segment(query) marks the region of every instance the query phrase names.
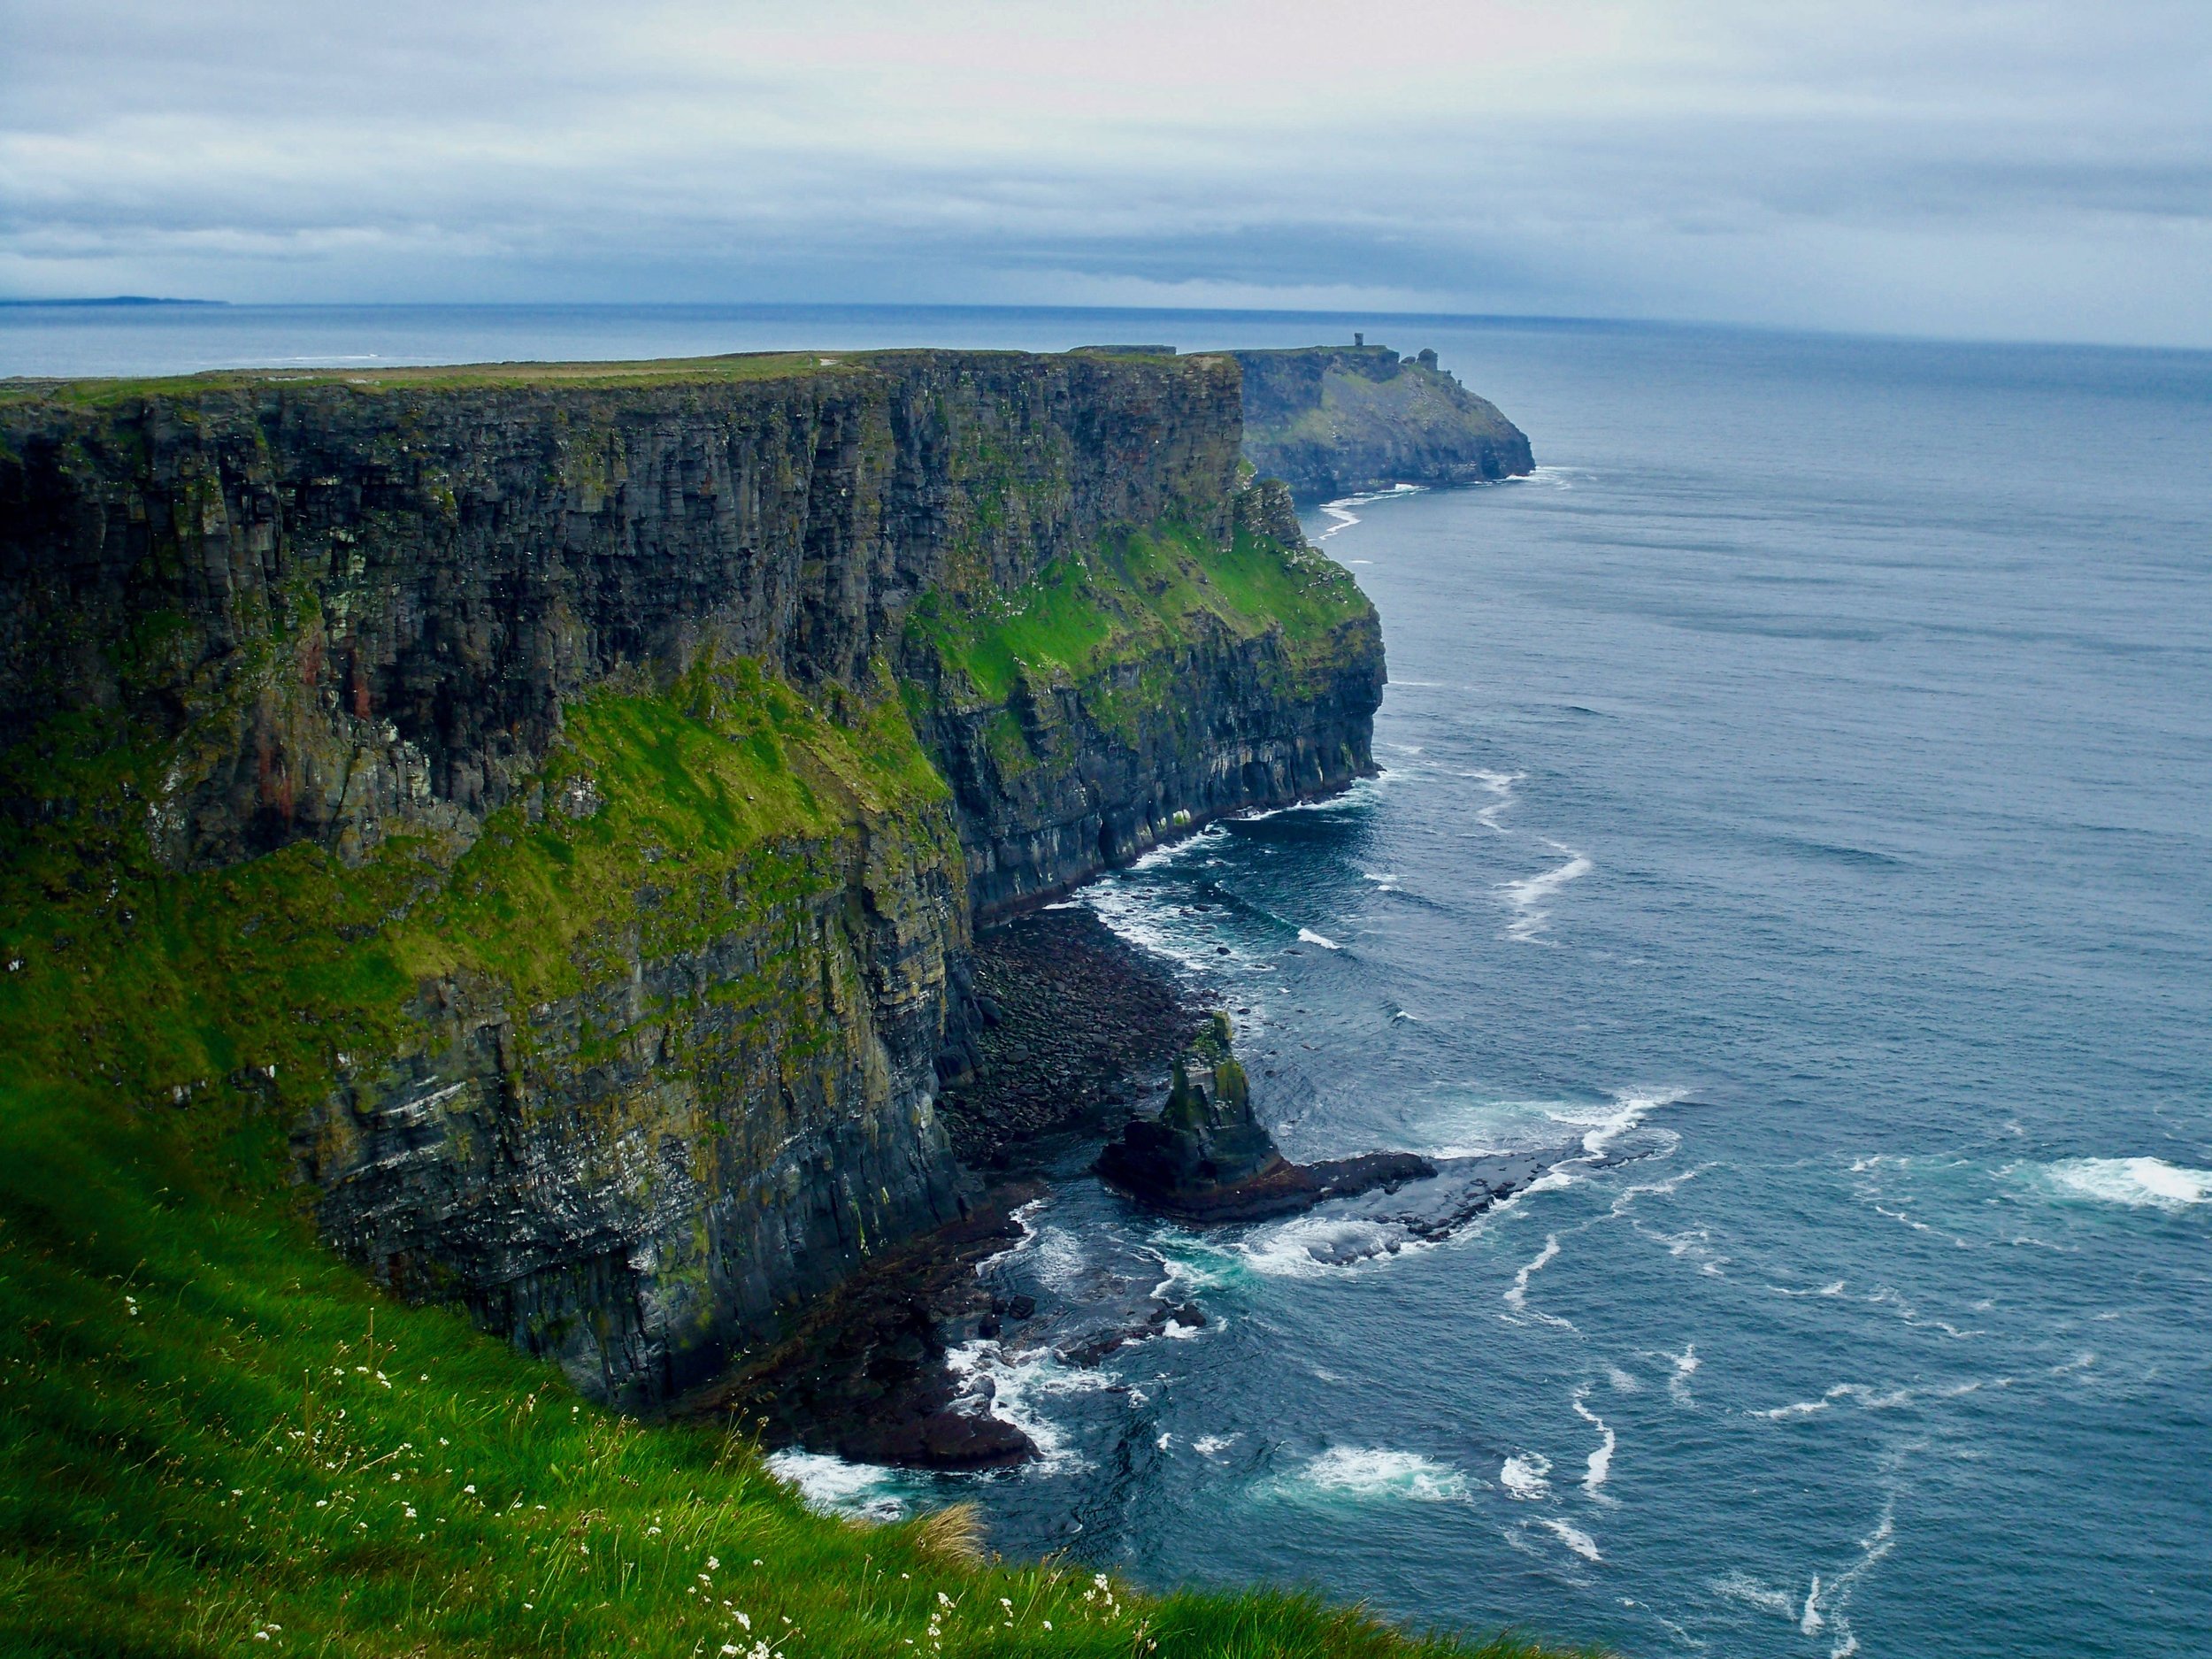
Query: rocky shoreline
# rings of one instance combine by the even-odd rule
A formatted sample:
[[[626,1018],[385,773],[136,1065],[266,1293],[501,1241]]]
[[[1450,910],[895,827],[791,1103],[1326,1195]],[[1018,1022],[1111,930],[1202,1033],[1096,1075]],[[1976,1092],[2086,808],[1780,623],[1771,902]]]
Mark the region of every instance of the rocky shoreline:
[[[1026,1210],[1099,1148],[1093,1169],[1112,1189],[1155,1211],[1202,1226],[1251,1223],[1325,1206],[1346,1227],[1325,1230],[1316,1248],[1334,1263],[1447,1236],[1573,1152],[1436,1159],[1387,1150],[1303,1165],[1286,1159],[1255,1115],[1227,1015],[1207,1011],[1199,990],[1079,905],[1037,910],[977,936],[963,1021],[938,1064],[946,1079],[941,1110],[967,1171],[960,1218],[873,1258],[830,1294],[803,1307],[777,1340],[679,1405],[680,1413],[730,1418],[769,1446],[833,1453],[850,1462],[961,1471],[1010,1467],[1039,1455],[1030,1435],[995,1407],[994,1363],[1046,1353],[1063,1365],[1092,1367],[1125,1346],[1208,1323],[1198,1306],[1113,1277],[1063,1307],[991,1287],[981,1269],[1027,1237]]]

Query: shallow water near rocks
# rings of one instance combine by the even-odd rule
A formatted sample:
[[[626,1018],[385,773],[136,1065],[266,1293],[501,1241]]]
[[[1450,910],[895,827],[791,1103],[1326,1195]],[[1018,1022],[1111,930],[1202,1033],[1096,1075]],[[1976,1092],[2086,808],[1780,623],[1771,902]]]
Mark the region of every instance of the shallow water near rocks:
[[[1171,1292],[1207,1317],[1085,1368],[984,1342],[962,1357],[1048,1452],[1025,1472],[941,1481],[793,1459],[789,1472],[849,1508],[977,1496],[1002,1551],[1059,1550],[1150,1582],[1296,1578],[1420,1623],[1521,1627],[1645,1655],[2201,1655],[2212,1620],[2212,357],[2199,354],[1970,347],[1631,328],[1348,321],[1410,351],[1425,344],[1529,430],[1542,471],[1514,485],[1346,503],[1310,520],[1381,607],[1394,680],[1376,729],[1385,775],[1333,803],[1220,827],[1085,893],[1112,925],[1179,959],[1234,1010],[1263,1112],[1301,1159],[1396,1147],[1449,1157],[1594,1141],[1600,1151],[1446,1239],[1364,1250],[1356,1219],[1317,1215],[1202,1235],[1135,1213],[1083,1174],[1090,1148],[1061,1150],[1061,1186],[991,1273],[1055,1306]],[[1171,338],[1188,346],[1305,343],[1323,332],[1305,319],[1014,313],[515,314],[447,313],[101,319],[0,339],[12,369],[143,372],[251,359],[438,360],[934,342],[1058,348],[1101,338]]]
[[[1220,827],[1085,895],[1112,924],[1203,975],[1240,1018],[1263,1112],[1302,1159],[1392,1146],[1440,1156],[1625,1140],[1639,1156],[1570,1164],[1440,1244],[1368,1250],[1325,1214],[1203,1235],[1140,1217],[1068,1168],[1025,1246],[991,1270],[1043,1295],[1170,1275],[1210,1316],[1203,1330],[1125,1349],[1089,1374],[1032,1357],[1000,1401],[1056,1437],[1044,1469],[975,1483],[1002,1549],[1062,1548],[1148,1580],[1299,1578],[1421,1622],[1525,1626],[1642,1655],[2197,1654],[2212,1618],[2212,365],[2204,357],[1489,330],[1445,354],[1532,429],[1545,471],[1525,483],[1348,503],[1312,521],[1382,608],[1394,682],[1377,730],[1384,775],[1336,803]]]

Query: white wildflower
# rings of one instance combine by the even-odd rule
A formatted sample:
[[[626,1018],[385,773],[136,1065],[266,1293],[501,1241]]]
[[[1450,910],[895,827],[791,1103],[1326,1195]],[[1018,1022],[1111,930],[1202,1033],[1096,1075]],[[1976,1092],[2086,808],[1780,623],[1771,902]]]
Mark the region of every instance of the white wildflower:
[[[718,1557],[710,1555],[707,1558],[706,1564],[710,1571],[719,1571],[719,1563]]]

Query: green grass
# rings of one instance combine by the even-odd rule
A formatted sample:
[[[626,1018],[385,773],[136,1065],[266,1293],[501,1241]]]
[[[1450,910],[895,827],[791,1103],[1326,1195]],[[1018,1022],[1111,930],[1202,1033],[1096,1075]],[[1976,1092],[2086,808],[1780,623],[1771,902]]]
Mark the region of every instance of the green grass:
[[[1278,1591],[1151,1597],[1064,1563],[977,1560],[956,1521],[869,1527],[808,1514],[740,1436],[698,1425],[641,1426],[574,1398],[556,1371],[475,1331],[457,1311],[392,1301],[315,1242],[306,1194],[288,1185],[288,1133],[328,1091],[342,1052],[392,1053],[421,976],[467,970],[524,1000],[592,984],[623,946],[664,952],[728,926],[733,908],[841,879],[859,826],[893,826],[914,856],[956,859],[945,792],[884,672],[869,690],[803,693],[753,663],[716,662],[666,688],[606,686],[575,706],[541,775],[546,804],[586,778],[602,803],[584,818],[519,801],[491,817],[471,845],[425,835],[387,841],[357,868],[305,844],[228,869],[174,876],[153,862],[145,822],[167,751],[146,733],[93,714],[65,717],[0,760],[0,792],[23,806],[0,826],[0,1653],[13,1655],[1531,1655],[1529,1647],[1409,1639],[1359,1613]],[[978,690],[1051,664],[1087,675],[1194,627],[1332,626],[1348,607],[1333,568],[1255,543],[1217,556],[1177,533],[1135,538],[1102,566],[1049,572],[992,628],[937,626]]]
[[[1237,639],[1278,633],[1288,672],[1332,658],[1334,631],[1372,614],[1347,571],[1312,549],[1287,549],[1264,537],[1240,533],[1229,549],[1215,548],[1195,531],[1169,523],[1128,534],[1082,556],[1056,559],[1013,593],[976,600],[931,595],[910,615],[909,638],[933,650],[952,680],[974,702],[1004,703],[1021,680],[1094,681],[1107,669],[1166,656],[1176,647],[1212,631]],[[1161,699],[1171,694],[1165,685],[1149,688]]]
[[[1402,1641],[1360,1615],[1276,1594],[1149,1599],[1063,1564],[971,1562],[927,1522],[865,1528],[807,1514],[741,1438],[696,1426],[643,1427],[576,1401],[552,1371],[475,1333],[455,1313],[395,1305],[313,1246],[281,1202],[209,1189],[191,1146],[157,1118],[92,1108],[81,1094],[7,1087],[0,1116],[0,1650],[13,1655],[718,1655],[765,1640],[778,1654],[1517,1654]]]
[[[875,361],[893,361],[932,353],[897,350],[875,352],[769,352],[649,360],[565,362],[523,361],[466,365],[368,368],[225,369],[188,375],[66,380],[23,378],[0,383],[0,406],[57,403],[81,408],[108,407],[150,396],[188,398],[210,392],[255,388],[273,385],[343,386],[373,390],[554,387],[595,388],[731,384],[863,372]],[[1024,354],[973,349],[957,354],[964,357],[1014,357]],[[1147,357],[1147,365],[1192,361]]]

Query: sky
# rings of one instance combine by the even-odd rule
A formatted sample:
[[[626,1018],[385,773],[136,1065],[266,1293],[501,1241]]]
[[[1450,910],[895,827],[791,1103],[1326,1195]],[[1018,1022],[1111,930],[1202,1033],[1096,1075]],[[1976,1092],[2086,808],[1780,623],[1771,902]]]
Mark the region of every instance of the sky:
[[[1914,334],[2212,346],[2212,4],[2204,0],[1971,4],[1964,0],[1545,0],[896,1],[387,0],[0,0],[0,297],[155,294],[256,302],[872,302],[1204,306],[1660,318]]]

